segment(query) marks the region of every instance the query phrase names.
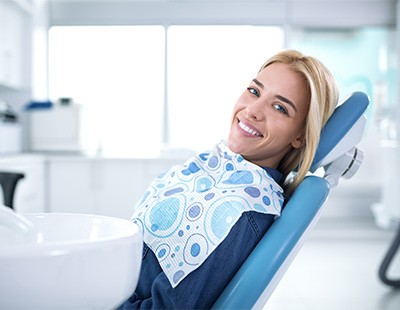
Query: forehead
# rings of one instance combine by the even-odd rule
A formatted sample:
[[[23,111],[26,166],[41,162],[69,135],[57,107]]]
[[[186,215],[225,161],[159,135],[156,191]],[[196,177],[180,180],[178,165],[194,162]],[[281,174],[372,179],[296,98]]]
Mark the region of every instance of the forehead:
[[[282,63],[272,63],[257,74],[257,80],[261,82],[266,90],[275,94],[276,95],[280,95],[286,97],[296,104],[296,106],[308,105],[309,97],[309,93],[308,89],[307,84],[304,78],[300,73],[295,71],[289,67],[289,65]]]

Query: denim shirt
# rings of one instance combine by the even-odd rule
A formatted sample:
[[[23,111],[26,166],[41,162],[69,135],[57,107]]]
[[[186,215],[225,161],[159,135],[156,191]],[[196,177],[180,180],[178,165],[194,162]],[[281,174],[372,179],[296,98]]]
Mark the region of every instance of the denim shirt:
[[[154,253],[144,244],[141,270],[137,287],[132,296],[117,309],[208,309],[212,306],[262,237],[274,221],[274,215],[250,211],[244,213],[233,227],[226,238],[214,251],[201,266],[186,277],[177,287],[173,288],[162,270]],[[265,168],[278,183],[282,176],[278,171],[270,168]]]

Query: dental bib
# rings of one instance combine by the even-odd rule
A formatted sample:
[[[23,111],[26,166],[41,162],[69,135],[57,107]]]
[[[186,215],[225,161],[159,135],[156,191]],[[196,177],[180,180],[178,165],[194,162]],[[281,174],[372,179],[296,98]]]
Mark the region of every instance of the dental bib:
[[[176,287],[185,277],[198,268],[226,237],[243,212],[252,211],[271,214],[279,216],[283,202],[283,190],[264,169],[246,160],[240,155],[233,153],[222,141],[210,152],[202,153],[189,159],[184,165],[173,166],[170,170],[157,177],[152,183],[142,199],[137,205],[132,219],[141,226],[144,241],[154,253],[173,288]]]

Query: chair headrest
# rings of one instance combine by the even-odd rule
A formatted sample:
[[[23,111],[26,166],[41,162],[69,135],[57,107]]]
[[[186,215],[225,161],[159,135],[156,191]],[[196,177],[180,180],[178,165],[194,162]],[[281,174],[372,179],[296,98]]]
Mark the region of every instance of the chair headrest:
[[[365,127],[366,121],[365,112],[369,104],[369,98],[364,92],[354,92],[340,105],[336,108],[321,132],[320,140],[310,171],[314,172],[320,167],[326,166],[334,161],[353,148],[360,142]]]

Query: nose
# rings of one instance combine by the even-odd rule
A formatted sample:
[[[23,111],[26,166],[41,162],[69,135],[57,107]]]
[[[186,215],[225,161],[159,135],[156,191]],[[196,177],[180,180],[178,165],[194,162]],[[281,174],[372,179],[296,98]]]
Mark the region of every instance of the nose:
[[[252,103],[247,106],[246,111],[248,117],[254,120],[259,121],[263,120],[264,116],[264,112],[263,110],[264,108],[260,101],[257,101]]]

